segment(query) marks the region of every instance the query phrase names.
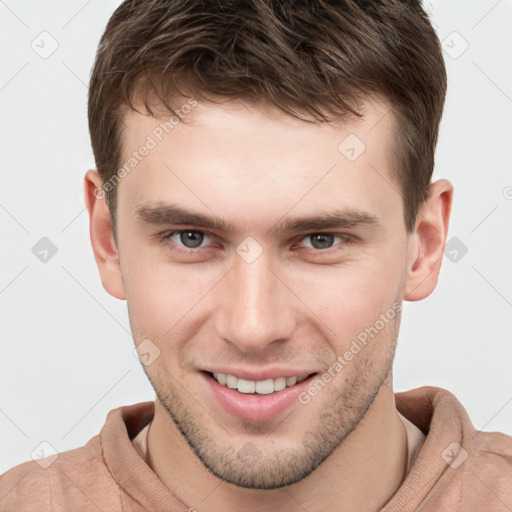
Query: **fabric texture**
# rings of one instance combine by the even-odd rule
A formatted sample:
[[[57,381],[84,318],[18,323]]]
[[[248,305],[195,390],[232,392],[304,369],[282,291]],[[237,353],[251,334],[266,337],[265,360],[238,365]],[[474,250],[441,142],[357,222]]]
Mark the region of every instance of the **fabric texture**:
[[[381,512],[437,512],[450,511],[479,512],[484,511],[503,512],[512,510],[512,437],[501,433],[476,431],[464,408],[454,396],[444,389],[433,387],[423,387],[395,394],[396,408],[412,426],[408,426],[409,461],[413,462],[404,481]],[[46,469],[49,458],[21,463],[0,476],[0,512],[38,511],[77,512],[98,510],[135,512],[150,511],[188,512],[189,506],[181,502],[161,481],[145,462],[145,435],[140,435],[134,445],[133,440],[152,420],[154,413],[154,402],[144,402],[117,408],[109,412],[103,429],[83,447],[61,453]]]
[[[411,468],[426,438],[422,431],[419,429],[398,411],[398,414],[404,425],[406,429],[407,437],[408,462],[405,474],[406,477],[409,473]]]

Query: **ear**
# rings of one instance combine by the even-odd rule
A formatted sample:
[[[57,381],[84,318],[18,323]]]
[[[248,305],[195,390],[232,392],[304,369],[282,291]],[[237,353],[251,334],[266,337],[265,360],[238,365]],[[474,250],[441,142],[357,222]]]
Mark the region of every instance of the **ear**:
[[[118,250],[115,243],[108,208],[105,201],[102,186],[103,182],[97,170],[90,170],[85,174],[84,181],[84,189],[85,201],[89,216],[90,222],[90,237],[96,263],[100,273],[102,284],[106,291],[112,296],[121,300],[126,299],[120,266]]]
[[[440,271],[448,230],[453,198],[453,187],[449,181],[442,179],[431,184],[428,198],[419,211],[414,232],[409,237],[407,276],[403,298],[409,301],[416,301],[428,297],[436,287]]]

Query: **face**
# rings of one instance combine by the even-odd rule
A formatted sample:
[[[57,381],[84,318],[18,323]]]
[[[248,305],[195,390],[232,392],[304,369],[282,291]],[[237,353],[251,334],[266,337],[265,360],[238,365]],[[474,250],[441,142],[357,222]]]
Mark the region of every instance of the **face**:
[[[306,123],[267,106],[230,102],[215,106],[197,103],[183,122],[161,133],[161,120],[127,112],[124,145],[127,157],[144,145],[152,147],[118,185],[118,220],[120,267],[135,345],[144,341],[149,364],[144,367],[170,425],[173,421],[203,464],[218,478],[242,487],[268,489],[288,485],[306,477],[339,446],[356,426],[385,382],[389,382],[408,263],[408,243],[399,184],[390,177],[393,119],[386,104],[368,100],[364,120],[327,125]],[[257,385],[262,393],[244,393],[216,383],[210,373],[230,374],[243,379],[231,385],[251,388],[252,382],[273,380],[274,387],[282,385],[284,377],[309,375],[304,381],[267,395],[269,382]]]

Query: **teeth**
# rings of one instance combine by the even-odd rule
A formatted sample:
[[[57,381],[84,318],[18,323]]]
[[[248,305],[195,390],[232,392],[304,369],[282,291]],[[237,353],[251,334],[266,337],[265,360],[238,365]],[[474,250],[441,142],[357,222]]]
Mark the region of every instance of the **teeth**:
[[[286,381],[287,387],[295,385],[297,381],[297,377],[288,377]]]
[[[226,383],[227,387],[233,389],[237,389],[238,385],[238,379],[234,376],[230,375],[226,375]]]
[[[286,388],[286,380],[288,380],[284,377],[279,377],[274,380],[274,391],[280,391]]]
[[[220,373],[213,373],[213,377],[221,384],[226,386],[231,389],[237,389],[240,393],[251,394],[257,393],[260,394],[270,394],[277,391],[280,391],[302,381],[307,378],[308,374],[297,377],[279,377],[275,379],[268,379],[260,381],[252,381],[239,378],[232,375],[228,375]]]
[[[255,384],[255,391],[260,394],[270,394],[274,392],[274,383],[273,379],[266,379],[268,380],[258,381]]]
[[[256,389],[256,382],[242,379],[238,379],[238,384],[237,388],[239,392],[244,393],[254,393]]]

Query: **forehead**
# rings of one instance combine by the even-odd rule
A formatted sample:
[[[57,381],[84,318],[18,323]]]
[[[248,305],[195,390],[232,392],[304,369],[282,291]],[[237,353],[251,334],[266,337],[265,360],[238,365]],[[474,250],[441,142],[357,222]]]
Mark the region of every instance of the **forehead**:
[[[391,172],[394,147],[394,117],[389,106],[383,101],[373,98],[363,103],[363,119],[341,120],[335,123],[310,123],[290,116],[273,106],[229,100],[217,105],[183,98],[177,105],[185,122],[177,117],[163,116],[158,119],[131,111],[126,112],[123,139],[124,163],[128,172],[118,185],[119,204],[124,203],[134,216],[141,203],[171,202],[191,209],[234,215],[241,219],[250,213],[263,218],[263,208],[273,218],[293,208],[297,214],[306,214],[313,210],[344,207],[368,211],[379,217],[401,208],[401,197]]]
[[[243,100],[224,100],[217,104],[208,103],[185,97],[175,99],[174,104],[178,112],[177,116],[166,112],[163,106],[155,107],[158,117],[142,115],[135,111],[126,109],[124,113],[123,146],[126,152],[143,143],[149,135],[159,144],[177,142],[185,137],[192,143],[203,141],[204,146],[213,141],[225,142],[227,137],[245,140],[243,147],[235,146],[230,147],[230,154],[259,143],[263,143],[267,146],[298,150],[298,144],[305,140],[317,147],[322,140],[325,146],[336,149],[343,154],[343,148],[338,148],[338,138],[344,134],[356,134],[366,146],[392,139],[396,121],[391,106],[380,96],[367,97],[357,109],[363,114],[362,118],[347,116],[330,123],[310,122],[295,118],[263,100],[250,102]],[[347,153],[348,160],[354,156]],[[140,110],[146,110],[138,104]]]

